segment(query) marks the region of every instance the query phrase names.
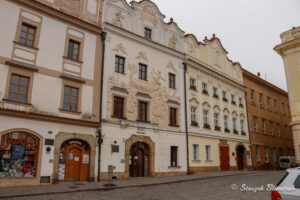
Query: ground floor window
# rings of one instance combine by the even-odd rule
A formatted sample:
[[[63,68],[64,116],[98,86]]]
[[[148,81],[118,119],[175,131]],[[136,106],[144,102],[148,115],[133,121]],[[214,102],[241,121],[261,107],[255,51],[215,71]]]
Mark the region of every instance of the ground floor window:
[[[0,178],[7,177],[35,177],[37,172],[38,157],[39,149],[39,139],[35,136],[29,133],[23,132],[13,132],[5,134],[1,137],[0,156]]]
[[[205,148],[206,152],[205,150],[206,154],[206,161],[211,161],[212,160],[211,151],[211,145],[206,145]]]
[[[200,160],[199,153],[199,144],[193,144],[193,160],[196,161]]]
[[[178,147],[176,146],[171,146],[171,166],[174,167],[178,165],[178,161],[177,163],[178,159]]]

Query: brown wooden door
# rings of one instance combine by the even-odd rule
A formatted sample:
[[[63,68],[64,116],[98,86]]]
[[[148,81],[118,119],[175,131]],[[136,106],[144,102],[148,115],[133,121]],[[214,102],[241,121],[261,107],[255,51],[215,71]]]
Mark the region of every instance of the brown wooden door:
[[[65,180],[68,181],[80,181],[80,175],[81,161],[82,163],[81,156],[82,158],[81,154],[82,150],[80,148],[71,146],[67,151],[67,158],[66,175]]]
[[[229,147],[227,146],[220,146],[220,156],[221,166],[221,170],[224,171],[229,170],[230,167],[229,162]]]
[[[133,170],[132,168],[133,173],[132,173],[134,177],[143,177],[144,175],[144,167],[145,157],[144,150],[140,148],[137,148],[135,152],[134,152],[132,156],[133,162]]]
[[[243,170],[244,168],[244,148],[242,146],[238,146],[237,151],[237,162],[238,168],[239,170]]]

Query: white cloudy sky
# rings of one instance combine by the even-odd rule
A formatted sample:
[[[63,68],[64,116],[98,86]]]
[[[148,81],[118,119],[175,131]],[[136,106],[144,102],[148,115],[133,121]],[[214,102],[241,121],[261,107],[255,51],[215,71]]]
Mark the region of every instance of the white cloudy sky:
[[[192,33],[197,36],[198,40],[202,41],[205,36],[211,37],[214,32],[220,39],[225,49],[229,52],[228,57],[234,61],[240,62],[243,67],[253,73],[261,72],[263,79],[266,75],[268,81],[286,90],[286,83],[282,58],[273,50],[274,46],[280,43],[280,34],[285,31],[294,27],[300,26],[300,0],[151,0],[157,4],[161,12],[167,16],[166,20],[167,22],[171,16],[186,33]]]

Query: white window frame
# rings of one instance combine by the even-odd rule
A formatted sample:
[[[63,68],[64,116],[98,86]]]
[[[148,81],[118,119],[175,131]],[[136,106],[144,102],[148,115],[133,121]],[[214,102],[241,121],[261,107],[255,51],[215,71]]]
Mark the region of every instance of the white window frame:
[[[268,163],[269,163],[269,151],[268,147],[264,147],[264,152],[265,162]]]
[[[255,104],[255,95],[254,90],[250,90],[251,103],[254,104]]]
[[[223,98],[226,99],[227,99],[227,92],[226,91],[222,91]]]
[[[263,134],[266,134],[266,126],[265,121],[267,120],[263,119],[262,120],[262,130]]]
[[[274,134],[273,129],[273,123],[274,122],[270,121],[270,132],[272,136]]]
[[[233,117],[232,118],[233,131],[236,130],[237,130],[236,121],[237,118]]]
[[[208,161],[212,161],[212,150],[211,145],[205,145],[205,160]]]
[[[277,114],[278,110],[278,105],[277,100],[274,100],[274,110]]]
[[[191,106],[191,121],[194,122],[198,123],[197,116],[197,107],[193,106]]]
[[[263,94],[259,93],[259,98],[260,108],[263,108]]]
[[[202,90],[208,92],[207,87],[207,83],[203,82],[202,83]]]
[[[196,79],[192,78],[190,78],[190,87],[195,86],[193,87],[197,88],[196,85]]]
[[[228,126],[228,115],[224,115],[224,131],[226,128],[229,129]]]
[[[205,110],[204,108],[203,113],[203,123],[209,125],[209,110]]]
[[[268,110],[271,110],[271,98],[269,97],[267,97],[267,102]]]
[[[253,117],[253,131],[256,132],[257,132],[257,117]]]
[[[193,161],[200,161],[200,145],[198,144],[193,144]]]
[[[215,127],[219,127],[219,113],[216,113],[215,111],[214,116],[214,125]]]
[[[240,126],[241,132],[245,132],[244,129],[244,120],[242,119],[240,119]]]
[[[256,146],[256,160],[257,162],[261,161],[260,153],[259,146]]]

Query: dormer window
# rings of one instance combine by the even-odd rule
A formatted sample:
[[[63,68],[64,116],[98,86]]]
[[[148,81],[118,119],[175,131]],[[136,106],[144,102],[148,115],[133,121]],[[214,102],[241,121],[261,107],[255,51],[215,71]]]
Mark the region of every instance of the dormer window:
[[[146,28],[145,26],[144,33],[144,37],[151,40],[152,30],[150,28]]]

